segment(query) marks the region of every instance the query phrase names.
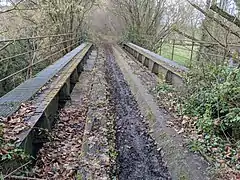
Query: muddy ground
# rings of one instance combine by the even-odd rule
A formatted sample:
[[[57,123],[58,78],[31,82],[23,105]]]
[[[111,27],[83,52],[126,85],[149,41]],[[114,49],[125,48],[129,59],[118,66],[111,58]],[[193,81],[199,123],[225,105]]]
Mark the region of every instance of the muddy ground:
[[[141,180],[156,180],[171,179],[168,170],[163,161],[161,155],[160,149],[157,148],[153,139],[148,133],[148,128],[145,122],[146,122],[139,109],[138,105],[125,80],[123,75],[114,58],[111,47],[106,46],[106,53],[107,57],[106,62],[106,75],[108,82],[112,87],[111,91],[111,95],[115,103],[116,117],[116,127],[117,131],[116,138],[116,142],[118,155],[117,160],[118,174],[119,180]]]
[[[162,159],[161,149],[157,149],[156,143],[149,134],[148,121],[141,113],[136,100],[129,87],[120,69],[117,64],[110,45],[105,45],[98,48],[99,52],[92,53],[89,62],[92,68],[86,68],[79,78],[80,82],[76,84],[72,94],[72,101],[65,106],[60,113],[60,118],[51,134],[52,138],[51,142],[46,143],[40,151],[36,165],[34,169],[35,177],[50,179],[81,179],[106,180],[110,179],[129,180],[166,180],[171,179],[168,169]],[[97,119],[99,123],[96,127]],[[94,58],[96,55],[96,63]]]

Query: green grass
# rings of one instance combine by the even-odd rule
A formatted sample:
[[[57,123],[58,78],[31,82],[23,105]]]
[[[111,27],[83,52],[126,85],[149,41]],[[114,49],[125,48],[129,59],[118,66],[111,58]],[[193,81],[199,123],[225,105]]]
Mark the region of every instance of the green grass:
[[[168,43],[164,44],[163,44],[161,52],[161,56],[165,57],[166,58],[174,61],[178,63],[187,67],[191,66],[190,65],[191,49],[192,48],[191,46],[187,46],[187,47],[179,45],[175,45],[174,50],[174,55],[172,60],[172,51],[173,47],[172,44],[166,44]],[[195,59],[196,61],[197,54],[198,53],[194,52],[193,53],[192,63]],[[159,49],[158,54],[160,54],[160,50]],[[194,49],[196,50],[197,48],[195,47]]]

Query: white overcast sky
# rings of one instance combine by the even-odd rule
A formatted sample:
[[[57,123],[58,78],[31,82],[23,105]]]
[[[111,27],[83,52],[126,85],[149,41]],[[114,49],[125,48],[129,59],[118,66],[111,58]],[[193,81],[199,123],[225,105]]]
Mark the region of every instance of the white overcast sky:
[[[227,11],[232,14],[236,14],[237,12],[236,4],[235,4],[234,0],[229,0],[228,3],[229,1],[228,5],[228,9]],[[0,0],[0,6],[10,6],[11,4],[9,0]],[[166,0],[168,4],[178,4],[176,3],[180,1],[178,0]],[[198,3],[199,2],[206,2],[206,0],[197,0]],[[218,0],[219,3],[220,0]],[[195,1],[196,3],[196,0],[194,0]]]
[[[12,4],[7,0],[0,0],[0,5],[3,6],[8,6]]]

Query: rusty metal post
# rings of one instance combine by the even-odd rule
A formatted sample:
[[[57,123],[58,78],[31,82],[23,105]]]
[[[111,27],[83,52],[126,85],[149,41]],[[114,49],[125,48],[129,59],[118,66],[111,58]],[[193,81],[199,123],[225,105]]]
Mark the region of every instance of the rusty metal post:
[[[53,54],[54,53],[52,44],[52,40],[50,36],[48,40],[49,46],[49,50],[50,54]],[[51,56],[50,64],[53,64],[54,62],[54,58],[55,57]],[[63,44],[58,45],[60,46]]]
[[[175,38],[173,41],[172,54],[172,60],[174,60],[174,55],[175,43]]]
[[[26,80],[31,78],[32,76],[33,68],[32,64],[33,66],[34,56],[35,44],[34,40],[32,40],[32,44],[33,50],[32,48],[33,52],[29,52],[29,56],[28,65],[29,66],[27,70]],[[28,40],[28,42],[30,45],[31,48],[31,40]]]
[[[194,45],[194,40],[192,43],[191,53],[190,58],[190,69],[192,66],[192,61],[193,57]]]

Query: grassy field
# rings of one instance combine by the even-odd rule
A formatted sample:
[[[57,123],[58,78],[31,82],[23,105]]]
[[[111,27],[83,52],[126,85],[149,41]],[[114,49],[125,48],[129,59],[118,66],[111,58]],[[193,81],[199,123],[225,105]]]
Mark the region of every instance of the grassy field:
[[[191,50],[192,47],[190,46],[187,47],[179,45],[175,45],[174,51],[174,55],[173,60],[172,57],[172,44],[167,44],[167,43],[162,46],[161,55],[162,56],[166,58],[170,59],[176,62],[187,67],[189,67],[190,64]],[[196,60],[197,55],[196,52],[193,52],[193,59],[192,61]],[[157,53],[160,54],[160,51]],[[196,51],[196,48],[195,49]]]

